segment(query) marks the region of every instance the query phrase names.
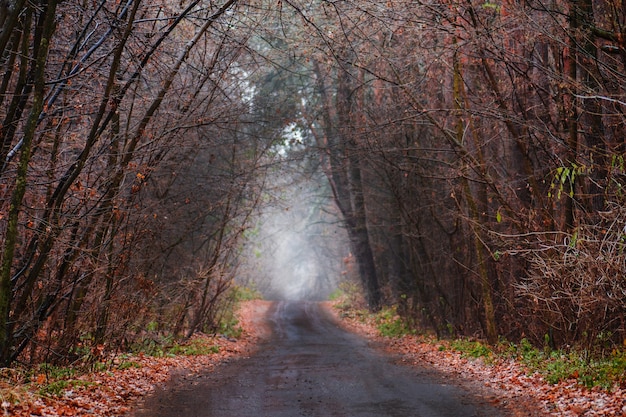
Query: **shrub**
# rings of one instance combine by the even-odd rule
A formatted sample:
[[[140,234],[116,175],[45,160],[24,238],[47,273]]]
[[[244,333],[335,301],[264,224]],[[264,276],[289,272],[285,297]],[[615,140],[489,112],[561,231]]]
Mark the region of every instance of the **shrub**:
[[[386,337],[399,337],[410,334],[415,334],[415,330],[411,326],[405,319],[398,315],[395,307],[389,307],[381,310],[376,316],[375,320],[380,334]]]
[[[486,345],[478,341],[473,341],[466,339],[456,339],[450,343],[451,348],[461,353],[463,357],[480,358],[490,358],[493,354],[491,349]]]

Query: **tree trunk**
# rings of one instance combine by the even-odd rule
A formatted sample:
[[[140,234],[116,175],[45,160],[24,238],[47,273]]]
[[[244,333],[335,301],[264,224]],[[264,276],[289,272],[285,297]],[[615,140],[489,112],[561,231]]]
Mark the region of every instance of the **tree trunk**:
[[[461,173],[461,180],[463,187],[465,200],[468,205],[470,229],[473,236],[473,248],[481,291],[485,332],[489,343],[495,343],[498,337],[490,276],[487,265],[488,257],[485,251],[480,225],[485,224],[485,219],[481,217],[477,201],[479,201],[483,212],[487,208],[487,194],[485,189],[477,190],[478,198],[476,199],[466,174]],[[453,57],[453,85],[454,107],[458,114],[456,128],[457,142],[462,144],[465,131],[463,119],[464,103],[465,103],[461,63],[456,52]],[[476,161],[483,166],[475,168],[480,172],[484,169],[484,160],[479,144],[476,149],[477,155]],[[476,135],[470,121],[470,134],[475,140]],[[477,187],[485,187],[481,181]]]
[[[0,364],[8,366],[12,356],[12,327],[10,317],[12,294],[12,284],[11,279],[14,253],[18,238],[18,224],[22,201],[26,191],[28,167],[31,156],[31,148],[39,116],[43,109],[43,104],[45,89],[45,69],[51,38],[55,28],[55,16],[57,1],[50,0],[41,12],[40,18],[42,34],[30,81],[33,85],[33,96],[32,107],[25,127],[13,194],[7,220],[7,230],[4,250],[2,256],[2,263],[0,267]]]
[[[361,172],[361,164],[359,150],[353,136],[355,134],[352,130],[356,124],[350,113],[350,94],[348,82],[349,75],[344,71],[339,71],[335,101],[331,102],[324,82],[325,76],[317,65],[316,74],[318,83],[317,87],[323,106],[322,129],[324,133],[316,136],[319,145],[324,148],[327,156],[327,165],[325,173],[330,183],[335,201],[343,216],[353,252],[358,265],[359,273],[366,296],[369,308],[373,311],[379,310],[381,306],[381,292],[372,249],[367,228],[367,219]]]
[[[603,109],[597,96],[600,92],[600,75],[597,70],[597,59],[598,49],[596,45],[596,37],[593,30],[595,23],[592,0],[572,0],[572,8],[570,21],[572,36],[575,40],[572,44],[575,48],[576,59],[573,64],[578,66],[578,74],[572,73],[579,76],[582,89],[576,94],[582,110],[581,119],[585,128],[583,132],[585,144],[585,152],[583,156],[589,169],[589,180],[586,184],[587,204],[587,209],[592,221],[597,220],[597,212],[605,209],[604,190],[608,176],[607,161],[607,147],[604,141],[606,137],[603,124]],[[578,84],[574,78],[574,85]],[[589,96],[581,99],[580,96]]]

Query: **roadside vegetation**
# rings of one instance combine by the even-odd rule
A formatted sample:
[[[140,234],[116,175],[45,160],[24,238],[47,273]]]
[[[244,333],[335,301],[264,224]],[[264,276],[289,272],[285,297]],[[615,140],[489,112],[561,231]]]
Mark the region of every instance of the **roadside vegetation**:
[[[413,343],[422,343],[434,345],[441,352],[455,352],[464,358],[481,360],[486,366],[496,366],[501,363],[514,361],[523,367],[528,374],[539,374],[548,384],[556,384],[566,381],[573,381],[588,389],[598,388],[609,391],[617,387],[626,385],[626,349],[622,346],[607,345],[605,340],[598,340],[594,350],[574,346],[556,349],[550,347],[548,334],[543,346],[536,346],[524,337],[518,344],[502,338],[495,344],[489,344],[486,340],[463,337],[456,337],[451,333],[444,337],[438,337],[430,331],[421,329],[398,313],[395,305],[373,313],[362,307],[357,295],[348,293],[355,289],[345,285],[333,295],[332,300],[341,317],[360,322],[375,329],[377,334],[382,337],[401,340],[407,337]]]
[[[262,298],[254,288],[233,286],[223,300],[219,323],[212,332],[198,332],[188,338],[179,337],[164,331],[159,331],[159,323],[149,322],[141,337],[123,351],[109,352],[103,345],[91,350],[86,343],[81,351],[82,355],[73,363],[66,365],[42,363],[34,367],[15,365],[11,368],[2,368],[0,376],[0,408],[4,415],[19,416],[44,415],[52,416],[89,414],[94,415],[118,415],[126,410],[133,400],[151,391],[155,385],[166,380],[171,369],[179,368],[194,372],[244,351],[251,342],[238,313],[242,302]],[[102,407],[101,412],[94,412],[98,407]]]
[[[501,339],[492,345],[483,339],[456,336],[452,331],[439,336],[429,329],[425,329],[405,321],[397,312],[397,308],[390,308],[373,313],[364,308],[363,299],[345,286],[334,294],[333,307],[345,325],[377,343],[380,348],[394,355],[397,360],[409,366],[434,370],[498,407],[507,415],[571,417],[569,416],[626,416],[626,351],[620,347],[591,350],[575,347],[554,349],[550,347],[548,337],[543,345],[534,345],[526,338],[517,343]]]
[[[564,349],[553,349],[548,346],[540,347],[532,346],[527,339],[522,339],[520,343],[514,343],[502,340],[496,346],[491,346],[481,341],[466,339],[455,339],[440,345],[440,349],[444,350],[451,349],[466,357],[475,358],[480,358],[487,364],[497,363],[502,361],[515,360],[527,368],[529,373],[539,373],[549,384],[555,384],[569,380],[574,380],[579,384],[587,388],[599,387],[606,390],[610,390],[617,386],[623,386],[626,382],[626,353],[625,349],[616,348],[602,355],[595,354],[586,350],[574,348]]]

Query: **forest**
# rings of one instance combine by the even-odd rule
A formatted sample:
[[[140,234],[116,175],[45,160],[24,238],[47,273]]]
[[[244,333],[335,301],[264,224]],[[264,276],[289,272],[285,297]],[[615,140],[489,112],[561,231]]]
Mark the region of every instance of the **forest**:
[[[357,283],[370,311],[393,305],[406,322],[444,337],[475,336],[494,343],[502,339],[602,351],[626,344],[626,160],[626,1],[620,0],[185,0],[1,0],[0,17],[0,365],[72,362],[94,349],[124,350],[152,329],[185,338],[198,331],[216,332],[237,287],[255,286],[269,297],[325,298],[342,282]],[[285,292],[271,283],[279,277]]]

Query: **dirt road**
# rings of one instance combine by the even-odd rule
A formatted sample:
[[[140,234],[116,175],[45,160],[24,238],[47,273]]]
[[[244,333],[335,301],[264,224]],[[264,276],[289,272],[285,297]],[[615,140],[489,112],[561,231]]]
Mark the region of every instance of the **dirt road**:
[[[146,401],[134,417],[163,417],[167,416],[188,417],[236,417],[357,416],[362,417],[401,416],[440,417],[501,416],[502,412],[479,402],[468,393],[453,385],[432,371],[404,367],[394,364],[392,359],[379,353],[363,339],[342,329],[322,304],[310,302],[277,302],[270,307],[266,315],[273,334],[253,357],[234,361],[209,374],[191,376],[180,375]]]

